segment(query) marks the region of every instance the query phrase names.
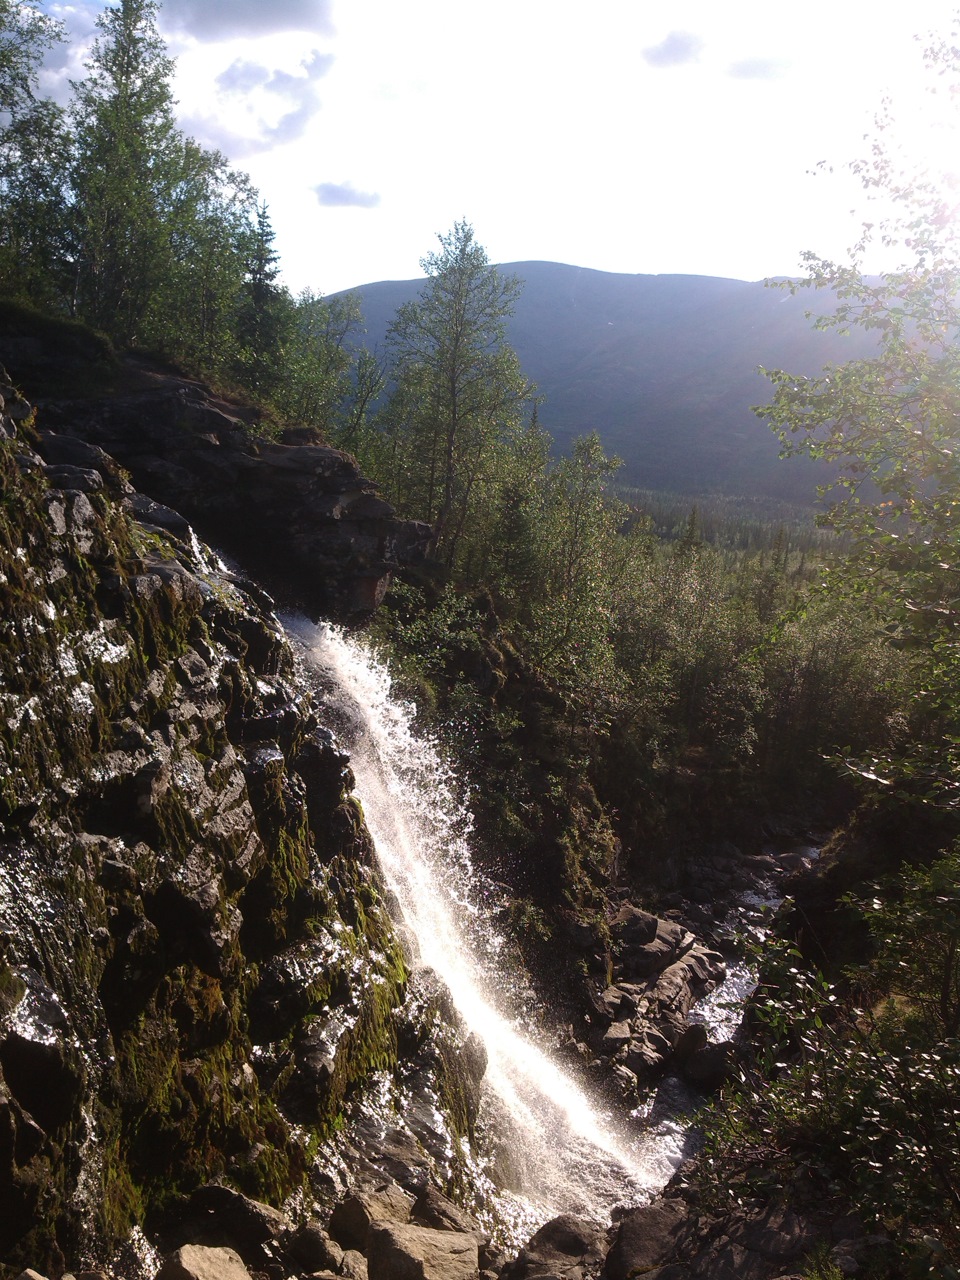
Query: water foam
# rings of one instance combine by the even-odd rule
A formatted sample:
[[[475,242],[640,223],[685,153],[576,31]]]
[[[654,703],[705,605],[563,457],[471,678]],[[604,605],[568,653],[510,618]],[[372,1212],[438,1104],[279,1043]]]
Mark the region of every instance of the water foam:
[[[434,741],[414,731],[412,707],[393,697],[389,674],[359,641],[333,628],[294,619],[286,625],[300,649],[308,676],[337,717],[384,879],[395,896],[405,929],[415,942],[421,963],[435,970],[446,983],[467,1026],[482,1039],[488,1055],[485,1106],[489,1126],[506,1138],[521,1193],[536,1204],[541,1218],[569,1211],[605,1221],[613,1204],[647,1201],[668,1179],[686,1153],[686,1131],[682,1124],[666,1122],[654,1132],[624,1137],[525,1026],[521,1000],[501,957],[508,949],[489,912],[490,890],[470,863],[471,819],[455,777]]]

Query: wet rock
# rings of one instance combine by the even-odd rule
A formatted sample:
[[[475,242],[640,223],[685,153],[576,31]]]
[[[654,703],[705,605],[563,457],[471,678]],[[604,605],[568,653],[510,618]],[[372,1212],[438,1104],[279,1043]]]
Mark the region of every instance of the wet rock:
[[[386,1223],[374,1222],[370,1231],[368,1254],[368,1280],[476,1280],[478,1272],[478,1249],[476,1235],[450,1230],[437,1230],[415,1224]]]
[[[342,1199],[333,1210],[328,1227],[330,1236],[346,1250],[352,1249],[365,1252],[371,1224],[375,1220],[382,1222],[404,1224],[409,1222],[415,1198],[393,1183],[385,1183],[374,1188],[356,1191]]]
[[[461,1053],[461,1058],[468,1081],[473,1087],[473,1091],[477,1090],[486,1072],[488,1060],[487,1049],[479,1035],[471,1033],[464,1043]]]
[[[548,1222],[535,1234],[513,1262],[507,1264],[502,1273],[503,1280],[525,1280],[529,1277],[552,1276],[565,1277],[569,1280],[581,1280],[586,1276],[596,1274],[603,1256],[603,1233],[595,1226],[566,1213]]]
[[[685,955],[662,972],[643,1001],[644,1018],[673,1040],[679,1036],[685,1024],[686,1017],[695,1002],[714,988],[725,976],[725,964],[721,954],[695,945]]]
[[[477,1224],[460,1208],[429,1183],[417,1196],[411,1215],[414,1221],[422,1225],[438,1230],[458,1231],[463,1233],[478,1232]]]
[[[49,484],[54,489],[79,491],[87,493],[99,492],[104,486],[103,477],[95,470],[67,465],[47,465],[43,470]]]
[[[126,479],[122,470],[114,460],[100,448],[71,436],[40,429],[37,436],[39,451],[50,467],[64,466],[98,474],[109,489],[119,494],[133,494],[133,488]]]
[[[178,512],[155,501],[143,494],[134,492],[128,500],[128,508],[139,523],[168,531],[182,538],[189,538],[191,533],[189,522]]]
[[[610,1067],[610,1080],[614,1093],[630,1106],[635,1105],[638,1094],[637,1088],[638,1080],[637,1073],[625,1063],[617,1062]]]
[[[312,836],[324,847],[325,828],[329,821],[330,809],[338,805],[344,792],[352,789],[353,779],[347,768],[348,759],[335,745],[331,734],[325,730],[317,730],[303,742],[293,763],[294,768],[304,784],[306,805]]]
[[[614,1242],[606,1258],[604,1273],[607,1280],[630,1280],[636,1276],[654,1272],[656,1268],[672,1262],[677,1256],[681,1245],[691,1232],[686,1206],[681,1202],[659,1201],[626,1212],[619,1223]]]
[[[243,408],[218,400],[198,384],[169,376],[152,390],[100,402],[64,402],[46,412],[75,435],[102,447],[131,471],[137,487],[194,522],[205,533],[280,586],[309,586],[312,606],[344,622],[367,618],[382,598],[394,569],[422,560],[429,534],[428,526],[398,520],[373,483],[362,477],[351,457],[317,443],[285,444],[251,438],[243,431]]]
[[[76,1046],[76,1039],[58,997],[41,975],[29,966],[15,971],[20,987],[20,996],[0,1025],[0,1067],[2,1079],[13,1098],[46,1134],[53,1134],[68,1122],[78,1108],[86,1076]]]
[[[266,961],[260,966],[258,983],[250,997],[251,1039],[259,1044],[282,1039],[316,1006],[316,995],[311,985],[316,981],[317,947],[313,941],[307,941],[290,948]],[[304,1057],[310,1051],[304,1049]]]
[[[213,1248],[195,1245],[185,1245],[166,1258],[158,1272],[155,1280],[251,1280],[250,1274],[237,1252],[228,1248]]]
[[[733,1044],[729,1042],[716,1044],[709,1043],[692,1053],[683,1064],[682,1072],[685,1079],[696,1088],[705,1093],[715,1092],[723,1086],[731,1077],[736,1056]]]

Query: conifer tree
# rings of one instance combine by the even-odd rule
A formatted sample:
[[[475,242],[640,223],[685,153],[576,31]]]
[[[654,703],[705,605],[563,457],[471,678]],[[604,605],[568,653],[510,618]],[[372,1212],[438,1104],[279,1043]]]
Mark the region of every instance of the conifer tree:
[[[245,272],[237,322],[237,335],[240,349],[238,370],[250,386],[262,394],[269,396],[279,382],[285,344],[293,324],[293,305],[289,294],[279,283],[279,256],[274,246],[275,236],[266,202],[260,202],[256,209],[255,220],[245,239]]]

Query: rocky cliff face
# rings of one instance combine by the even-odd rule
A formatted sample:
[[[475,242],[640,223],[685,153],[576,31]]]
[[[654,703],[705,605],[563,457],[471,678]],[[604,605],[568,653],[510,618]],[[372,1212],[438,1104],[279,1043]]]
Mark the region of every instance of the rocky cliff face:
[[[309,431],[295,432],[281,441],[266,440],[249,431],[249,412],[215,397],[200,384],[177,376],[151,374],[146,388],[105,400],[58,400],[44,405],[43,423],[102,447],[127,468],[138,488],[187,517],[207,540],[227,546],[260,580],[317,615],[350,623],[366,619],[380,602],[393,570],[422,558],[429,531],[426,526],[396,518],[391,506],[379,496],[376,485],[362,476],[351,457],[317,442]]]
[[[293,658],[265,595],[224,569],[197,541],[183,517],[136,492],[114,460],[94,444],[37,427],[32,409],[5,380],[0,388],[0,1193],[0,1259],[16,1273],[25,1264],[59,1270],[106,1258],[135,1222],[158,1222],[181,1195],[217,1177],[273,1203],[308,1182],[315,1146],[339,1125],[353,1088],[396,1062],[398,1035],[422,1046],[424,1011],[402,1013],[407,971],[382,903],[348,765],[294,679]],[[209,427],[195,451],[229,454],[240,473],[274,469],[274,500],[288,479],[293,488],[326,485],[331,510],[376,504],[347,459],[311,445],[306,472],[292,471],[282,445],[260,457],[216,443]],[[331,581],[314,565],[315,592],[350,615],[371,602],[390,559],[369,529]],[[404,528],[378,507],[378,537],[399,540]]]

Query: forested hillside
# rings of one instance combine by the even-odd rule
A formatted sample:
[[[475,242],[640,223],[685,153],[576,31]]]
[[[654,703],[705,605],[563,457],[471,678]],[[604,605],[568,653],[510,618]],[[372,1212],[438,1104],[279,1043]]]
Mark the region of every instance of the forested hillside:
[[[750,408],[768,399],[768,387],[758,366],[813,374],[825,364],[867,354],[873,340],[863,332],[842,336],[815,331],[807,318],[810,298],[764,284],[693,276],[628,276],[545,262],[516,262],[499,268],[523,284],[505,332],[523,367],[544,398],[542,417],[560,450],[568,450],[576,436],[597,430],[606,449],[624,459],[620,483],[688,495],[710,492],[812,503],[815,486],[827,473],[802,459],[783,464],[774,441]],[[422,281],[365,283],[356,288],[365,327],[364,346],[382,350],[395,311],[415,296]]]

